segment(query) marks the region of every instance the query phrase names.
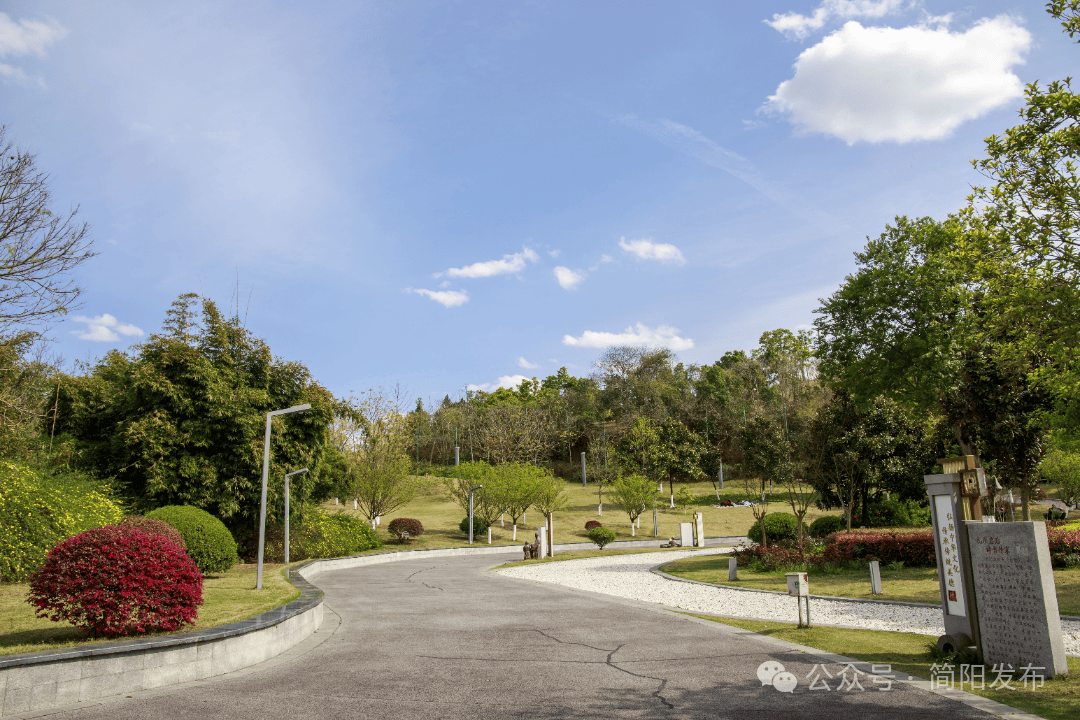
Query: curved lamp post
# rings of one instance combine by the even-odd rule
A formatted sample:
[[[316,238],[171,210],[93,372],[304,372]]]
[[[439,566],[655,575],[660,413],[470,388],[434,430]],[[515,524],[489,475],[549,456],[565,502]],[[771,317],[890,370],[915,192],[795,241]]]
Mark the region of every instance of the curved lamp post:
[[[469,490],[469,508],[468,512],[469,528],[469,545],[473,544],[474,538],[473,526],[474,510],[474,495],[475,491],[483,488],[483,485],[479,485]]]
[[[308,411],[312,408],[309,404],[303,404],[284,409],[268,412],[266,416],[266,420],[262,477],[259,536],[257,566],[257,580],[256,589],[262,589],[263,569],[263,561],[265,542],[266,503],[267,495],[268,473],[270,450],[271,425],[272,417]]]
[[[287,565],[290,561],[289,547],[290,543],[290,494],[289,479],[291,476],[308,472],[307,467],[293,472],[286,474],[284,480],[284,561]]]

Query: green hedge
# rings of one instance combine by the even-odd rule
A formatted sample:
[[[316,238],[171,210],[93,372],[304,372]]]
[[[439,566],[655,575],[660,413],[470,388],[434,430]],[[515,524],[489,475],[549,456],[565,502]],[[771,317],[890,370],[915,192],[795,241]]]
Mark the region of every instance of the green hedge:
[[[782,541],[796,541],[798,537],[798,519],[791,513],[776,512],[767,514],[764,519],[767,540],[770,545]],[[757,521],[746,534],[752,542],[761,544],[762,538],[761,521]],[[810,532],[804,522],[803,526],[804,536]]]
[[[842,516],[828,515],[815,519],[810,525],[809,529],[811,537],[821,538],[839,531],[846,530],[846,518]]]
[[[188,555],[204,575],[226,572],[238,562],[237,545],[231,534],[222,521],[204,510],[191,506],[165,506],[147,513],[146,517],[161,520],[176,528],[183,537]]]
[[[77,475],[49,475],[20,463],[0,461],[0,580],[7,582],[23,581],[43,564],[46,554],[60,541],[90,529],[118,523],[124,514],[119,504],[112,496],[106,485]]]
[[[290,560],[301,560],[311,558],[327,558],[349,556],[368,550],[382,547],[383,541],[369,523],[359,518],[341,512],[329,513],[313,508],[306,511],[297,537],[298,542],[294,552],[291,548]]]

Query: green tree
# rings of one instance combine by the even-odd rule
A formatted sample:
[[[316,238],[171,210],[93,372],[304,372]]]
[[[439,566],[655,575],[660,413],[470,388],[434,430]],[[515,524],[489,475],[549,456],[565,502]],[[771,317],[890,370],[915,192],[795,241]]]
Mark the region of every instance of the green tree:
[[[113,350],[81,376],[63,378],[59,393],[57,432],[66,434],[80,462],[100,477],[114,477],[138,512],[166,505],[194,505],[220,517],[241,540],[250,539],[257,521],[266,412],[298,404],[311,403],[311,411],[273,419],[270,477],[277,478],[296,468],[307,467],[311,472],[296,477],[291,490],[296,503],[320,499],[310,495],[318,480],[337,402],[300,363],[274,359],[267,344],[247,331],[237,318],[225,319],[211,300],[202,300],[202,324],[193,338],[170,332],[151,336],[130,354]],[[270,508],[280,515],[281,483],[270,483]]]
[[[412,464],[408,456],[408,424],[396,401],[381,391],[372,391],[351,404],[351,417],[356,419],[345,453],[346,469],[345,483],[347,491],[342,495],[355,498],[358,507],[374,526],[375,519],[389,513],[414,499],[421,487],[421,480],[412,474]]]
[[[644,475],[628,475],[613,482],[611,488],[611,494],[615,500],[627,513],[631,523],[632,535],[634,534],[634,527],[638,519],[647,507],[653,502],[656,492],[654,481]]]

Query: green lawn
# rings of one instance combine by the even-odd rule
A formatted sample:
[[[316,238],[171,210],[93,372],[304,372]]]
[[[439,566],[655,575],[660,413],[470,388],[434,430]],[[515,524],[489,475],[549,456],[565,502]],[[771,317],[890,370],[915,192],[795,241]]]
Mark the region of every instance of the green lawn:
[[[836,573],[813,573],[809,575],[810,593],[840,597],[878,599],[941,604],[936,568],[906,568],[891,570],[884,566],[881,569],[883,594],[875,596],[871,592],[869,571],[868,567],[840,571]],[[665,565],[662,570],[678,577],[720,585],[738,586],[756,589],[786,591],[786,579],[783,573],[753,573],[744,568],[738,569],[739,581],[728,581],[728,556],[704,556],[687,558]],[[1054,570],[1060,614],[1080,616],[1080,568]]]
[[[821,627],[801,628],[789,624],[695,615],[702,618],[875,664],[889,664],[894,674],[925,679],[931,679],[931,665],[944,662],[935,658],[935,639],[917,634]],[[967,683],[961,689],[1051,720],[1074,720],[1080,716],[1080,658],[1069,657],[1068,662],[1071,675],[1046,681],[1042,688],[1033,688],[1034,683],[1025,688],[1018,682],[1012,682],[1011,689],[987,689],[997,676],[987,668],[984,689],[974,689]]]
[[[204,603],[199,609],[197,622],[191,626],[186,626],[184,631],[197,630],[227,624],[248,618],[286,603],[299,596],[299,590],[285,579],[282,572],[284,565],[264,565],[264,588],[260,591],[255,590],[256,565],[242,564],[221,575],[204,579],[203,595]],[[0,585],[0,655],[22,653],[109,641],[105,639],[88,639],[84,632],[71,626],[36,617],[32,606],[26,602],[28,585],[20,583]]]
[[[459,547],[467,544],[467,538],[457,527],[466,514],[450,497],[439,478],[426,477],[426,490],[413,501],[384,517],[378,531],[388,544],[385,550],[395,549],[399,544],[390,540],[385,528],[394,517],[408,517],[420,520],[426,529],[424,535],[410,542],[408,547],[417,548]],[[598,520],[617,534],[617,540],[653,539],[651,507],[640,519],[640,527],[632,538],[628,515],[617,505],[608,501],[606,492],[602,518],[598,516],[597,487],[591,482],[584,490],[578,482],[565,482],[570,506],[554,515],[554,543],[589,542],[583,525],[590,520]],[[659,496],[658,520],[659,528],[658,543],[679,534],[679,522],[692,522],[693,512],[703,512],[705,536],[744,536],[755,520],[750,507],[713,508],[718,500],[712,484],[706,481],[688,484],[697,504],[692,507],[669,509],[667,494]],[[534,530],[542,524],[541,514],[530,510],[519,527],[516,541],[512,539],[512,529],[508,519],[505,527],[495,524],[492,534],[493,544],[522,544],[526,538],[532,543]],[[736,501],[745,498],[741,488],[735,480],[719,491],[721,498]],[[335,506],[331,501],[322,505],[323,509],[331,512],[338,511],[359,515],[348,501]],[[790,506],[781,502],[783,494],[776,492],[768,510],[790,512]],[[812,508],[806,522],[827,513]],[[476,541],[486,544],[486,534]],[[677,492],[684,483],[676,483]]]

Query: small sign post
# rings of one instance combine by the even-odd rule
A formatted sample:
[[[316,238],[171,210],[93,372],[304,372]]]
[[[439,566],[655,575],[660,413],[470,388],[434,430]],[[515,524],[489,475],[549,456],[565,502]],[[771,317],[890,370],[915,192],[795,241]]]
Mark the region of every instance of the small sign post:
[[[810,604],[808,580],[807,573],[804,572],[800,573],[786,573],[788,594],[796,597],[799,616],[798,628],[810,627]],[[802,614],[802,598],[806,598],[806,621],[804,626]]]

